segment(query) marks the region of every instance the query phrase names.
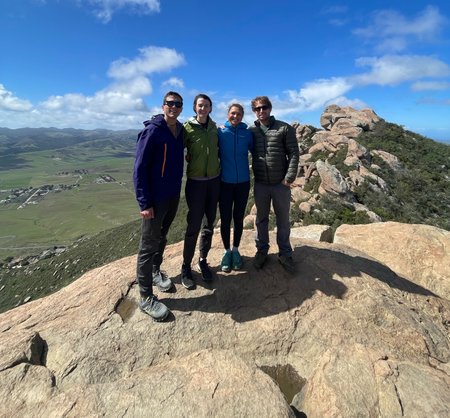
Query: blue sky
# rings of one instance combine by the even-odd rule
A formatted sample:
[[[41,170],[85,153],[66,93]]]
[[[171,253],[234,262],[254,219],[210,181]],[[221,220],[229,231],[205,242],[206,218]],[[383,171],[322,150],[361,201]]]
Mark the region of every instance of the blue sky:
[[[450,141],[450,1],[345,1],[341,2],[294,0],[290,1],[150,0],[0,0],[0,127],[59,127],[125,129],[140,129],[151,114],[160,112],[161,96],[168,90],[178,90],[184,98],[185,104],[181,120],[192,116],[192,99],[199,92],[208,93],[213,99],[213,119],[219,122],[225,121],[227,105],[235,101],[245,104],[245,120],[250,123],[254,119],[249,106],[250,100],[257,95],[267,95],[273,100],[273,115],[288,122],[297,121],[320,127],[320,115],[328,104],[374,109],[380,117],[437,140]]]

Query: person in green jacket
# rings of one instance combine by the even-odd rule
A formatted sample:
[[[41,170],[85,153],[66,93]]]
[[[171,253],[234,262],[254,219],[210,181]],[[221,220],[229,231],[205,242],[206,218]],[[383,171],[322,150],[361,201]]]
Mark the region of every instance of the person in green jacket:
[[[201,232],[199,247],[200,256],[197,265],[199,271],[205,281],[211,281],[213,276],[207,262],[208,253],[211,247],[213,231],[220,190],[220,168],[218,146],[218,134],[216,125],[209,116],[212,110],[212,101],[206,94],[200,94],[195,97],[193,108],[196,115],[184,123],[184,130],[185,146],[187,150],[187,180],[185,190],[185,196],[188,207],[187,222],[187,227],[184,240],[183,261],[181,276],[182,285],[189,290],[194,289],[196,285],[191,272],[191,266],[199,233]]]

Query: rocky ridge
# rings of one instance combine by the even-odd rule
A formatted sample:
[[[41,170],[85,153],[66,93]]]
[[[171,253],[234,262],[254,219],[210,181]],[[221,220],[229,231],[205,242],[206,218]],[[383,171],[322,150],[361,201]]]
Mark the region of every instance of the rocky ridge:
[[[383,150],[375,150],[369,151],[356,140],[361,133],[373,131],[376,124],[382,120],[372,109],[355,110],[351,107],[340,107],[336,105],[327,106],[319,119],[323,129],[319,129],[296,122],[293,123],[301,154],[298,174],[292,188],[292,199],[302,213],[310,213],[315,210],[319,210],[319,204],[322,197],[327,196],[340,201],[355,212],[364,212],[369,222],[382,222],[381,217],[355,199],[355,188],[369,181],[372,188],[383,192],[387,191],[386,182],[378,174],[380,167],[372,163],[372,159],[375,155],[380,158],[390,167],[395,170],[402,169],[402,164],[396,156]],[[348,175],[342,174],[329,160],[336,156],[339,151],[346,149],[344,163],[349,169]],[[317,177],[319,181],[318,191],[306,191],[305,186]],[[253,208],[252,212],[246,217],[246,224],[253,226],[257,210]],[[318,160],[313,157],[319,152],[323,156]]]
[[[389,222],[356,226],[344,225],[338,228],[332,244],[325,226],[293,229],[294,258],[298,265],[298,274],[288,275],[278,263],[272,245],[269,263],[262,272],[253,270],[250,259],[254,252],[253,233],[245,231],[241,248],[245,263],[243,271],[226,274],[216,271],[222,256],[219,244],[214,246],[209,260],[218,275],[210,287],[199,280],[197,289],[189,292],[180,285],[181,243],[168,246],[164,266],[177,285],[173,293],[159,295],[173,313],[166,323],[155,323],[137,309],[138,292],[134,280],[135,256],[125,258],[91,271],[58,292],[0,315],[1,346],[0,351],[0,416],[168,416],[270,416],[347,417],[360,416],[399,417],[448,416],[450,412],[450,303],[449,299],[450,233],[433,227]],[[221,242],[216,235],[213,243]]]

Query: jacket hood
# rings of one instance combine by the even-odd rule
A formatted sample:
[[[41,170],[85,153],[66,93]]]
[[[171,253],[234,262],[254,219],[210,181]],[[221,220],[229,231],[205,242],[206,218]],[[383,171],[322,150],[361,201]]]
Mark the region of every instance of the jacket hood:
[[[248,125],[246,123],[242,122],[241,122],[235,127],[228,121],[226,121],[224,125],[225,125],[226,128],[233,129],[247,129]]]
[[[161,126],[161,125],[164,120],[164,114],[158,114],[153,116],[151,116],[153,117],[149,120],[144,121],[143,123],[146,127],[151,124],[153,124],[157,126]]]
[[[200,126],[200,124],[196,118],[195,116],[191,116],[186,122],[187,124],[196,125]],[[216,126],[216,124],[208,115],[208,126],[212,125],[215,126]]]

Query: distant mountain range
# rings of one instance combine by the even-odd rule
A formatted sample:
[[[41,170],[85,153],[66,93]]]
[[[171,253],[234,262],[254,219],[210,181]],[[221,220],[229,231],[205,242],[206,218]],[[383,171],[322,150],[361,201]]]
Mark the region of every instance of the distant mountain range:
[[[48,128],[22,128],[18,129],[0,128],[0,155],[4,156],[13,155],[24,152],[50,150],[64,148],[78,145],[82,143],[96,141],[113,141],[116,145],[125,144],[128,148],[136,139],[138,130],[131,130],[115,131],[102,129],[92,130],[87,130],[67,128],[66,129]]]

